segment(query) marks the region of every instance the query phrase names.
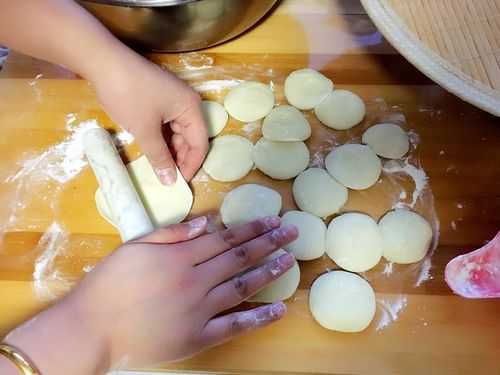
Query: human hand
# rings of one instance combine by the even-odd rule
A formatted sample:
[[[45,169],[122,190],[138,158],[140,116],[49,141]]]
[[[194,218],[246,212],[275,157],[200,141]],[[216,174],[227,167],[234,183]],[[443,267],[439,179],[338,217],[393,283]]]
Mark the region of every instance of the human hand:
[[[137,139],[143,151],[148,158],[162,183],[168,185],[175,183],[177,175],[176,162],[185,179],[189,181],[201,166],[208,150],[208,135],[201,111],[199,95],[173,74],[164,70],[142,57],[127,49],[119,52],[119,57],[106,63],[108,67],[88,77],[94,85],[99,99],[109,116],[118,124],[133,134]],[[173,156],[169,150],[162,133],[162,124],[170,127],[173,134],[170,141]]]
[[[281,318],[286,313],[286,306],[282,303],[267,305],[252,310],[219,316],[224,311],[239,304],[288,270],[295,261],[289,253],[251,271],[241,273],[275,250],[296,239],[298,232],[294,226],[280,227],[279,217],[270,217],[215,233],[205,234],[207,218],[199,218],[187,223],[164,228],[138,240],[125,244],[96,267],[63,302],[48,310],[40,315],[24,330],[20,328],[8,337],[8,342],[19,347],[28,354],[44,373],[56,374],[79,374],[100,373],[121,364],[134,367],[183,359],[205,349],[222,343],[240,334],[266,325]],[[36,347],[34,337],[41,338],[49,330],[43,322],[52,321],[51,340],[60,340],[58,349],[51,348],[49,356],[40,353],[40,345]],[[58,320],[54,316],[58,309],[65,309]],[[98,351],[98,355],[93,360],[91,353]],[[78,347],[87,344],[87,349]],[[72,323],[63,323],[69,319]]]

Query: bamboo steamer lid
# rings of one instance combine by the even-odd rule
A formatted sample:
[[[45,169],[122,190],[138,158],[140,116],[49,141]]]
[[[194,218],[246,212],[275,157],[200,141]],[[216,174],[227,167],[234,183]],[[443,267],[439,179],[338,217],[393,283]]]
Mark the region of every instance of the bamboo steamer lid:
[[[468,102],[495,115],[500,116],[500,0],[361,0],[368,14],[379,29],[397,50],[421,71],[446,89]]]

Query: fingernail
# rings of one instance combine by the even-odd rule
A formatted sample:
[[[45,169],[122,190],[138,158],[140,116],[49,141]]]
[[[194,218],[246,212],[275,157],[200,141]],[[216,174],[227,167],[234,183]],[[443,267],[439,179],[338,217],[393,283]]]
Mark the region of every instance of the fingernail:
[[[295,259],[293,255],[289,253],[285,254],[284,254],[279,257],[278,258],[278,262],[280,266],[280,267],[284,268],[288,268],[287,269],[293,265],[295,261]]]
[[[196,218],[188,222],[189,227],[190,227],[188,235],[189,238],[193,238],[196,237],[205,231],[207,226],[208,221],[206,216],[202,216],[197,218]]]
[[[273,319],[278,319],[280,318],[286,313],[287,309],[286,305],[282,302],[272,304],[270,310],[270,314]]]
[[[265,227],[265,230],[269,230],[275,228],[280,225],[281,221],[279,217],[275,216],[269,216],[271,217],[266,217],[262,219],[262,221]]]
[[[177,171],[173,168],[170,167],[162,169],[158,168],[155,170],[158,177],[161,183],[168,186],[175,184],[177,177]]]
[[[290,236],[298,230],[293,226],[288,225],[274,230],[271,234],[274,238],[276,240],[281,240]]]

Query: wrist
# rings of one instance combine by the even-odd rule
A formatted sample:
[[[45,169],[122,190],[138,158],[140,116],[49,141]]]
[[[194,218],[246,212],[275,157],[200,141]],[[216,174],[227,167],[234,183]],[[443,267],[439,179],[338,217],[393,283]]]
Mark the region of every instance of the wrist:
[[[20,373],[16,366],[15,366],[13,362],[12,362],[4,356],[0,355],[0,374],[5,375],[19,375]]]
[[[30,321],[17,328],[7,336],[5,342],[21,349],[40,370],[42,374],[60,375],[67,374],[77,375],[82,374],[103,374],[108,370],[109,364],[107,346],[103,336],[92,326],[92,322],[83,315],[83,311],[78,306],[77,299],[72,295],[50,308],[42,312]]]

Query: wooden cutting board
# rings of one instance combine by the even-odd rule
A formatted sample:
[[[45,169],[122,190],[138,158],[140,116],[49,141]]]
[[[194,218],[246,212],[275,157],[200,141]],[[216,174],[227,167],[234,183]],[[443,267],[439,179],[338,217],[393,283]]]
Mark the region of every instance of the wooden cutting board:
[[[441,227],[440,243],[432,259],[431,279],[416,288],[413,283],[390,283],[377,288],[377,298],[391,305],[404,307],[401,311],[378,309],[376,322],[386,319],[388,326],[380,328],[377,323],[361,334],[341,334],[324,330],[314,322],[307,308],[307,292],[315,277],[334,265],[327,259],[303,263],[300,289],[288,303],[289,313],[285,319],[272,326],[178,364],[166,365],[165,369],[238,373],[335,373],[416,374],[499,373],[500,301],[469,301],[453,296],[443,281],[443,267],[452,257],[481,245],[500,229],[500,127],[499,120],[457,99],[425,78],[384,42],[357,3],[340,1],[298,1],[283,1],[273,15],[255,29],[238,40],[196,55],[150,56],[153,60],[196,80],[196,69],[186,72],[186,60],[199,67],[207,62],[219,68],[210,70],[203,79],[226,79],[240,75],[267,82],[271,77],[276,85],[278,98],[280,85],[289,71],[306,66],[318,68],[342,87],[356,91],[369,105],[368,123],[376,121],[374,115],[381,108],[404,113],[408,128],[419,134],[418,157],[429,178]],[[68,114],[74,113],[78,121],[96,118],[105,128],[118,129],[103,112],[88,84],[55,67],[17,55],[12,57],[0,77],[0,150],[0,229],[5,232],[0,247],[0,335],[46,306],[36,293],[33,280],[34,264],[42,234],[55,222],[61,225],[65,252],[54,264],[64,280],[75,281],[84,274],[84,268],[95,264],[120,244],[117,234],[96,212],[93,197],[97,182],[88,168],[64,185],[44,181],[18,189],[11,181],[23,161],[37,156],[67,137]],[[294,208],[289,182],[276,182],[255,171],[236,184],[222,184],[199,178],[193,185],[195,200],[192,216],[217,210],[224,192],[242,183],[257,182],[273,187],[284,196],[284,209]],[[379,217],[387,207],[380,203],[379,194],[351,195],[354,206]],[[319,124],[308,114],[315,133],[308,145],[313,151],[331,132]],[[224,132],[247,135],[252,140],[259,138],[259,130],[246,131],[233,119]],[[125,149],[124,158],[134,158],[141,152],[135,144]],[[204,92],[208,98],[221,98],[222,93]],[[44,75],[42,79],[32,80],[39,73]]]

